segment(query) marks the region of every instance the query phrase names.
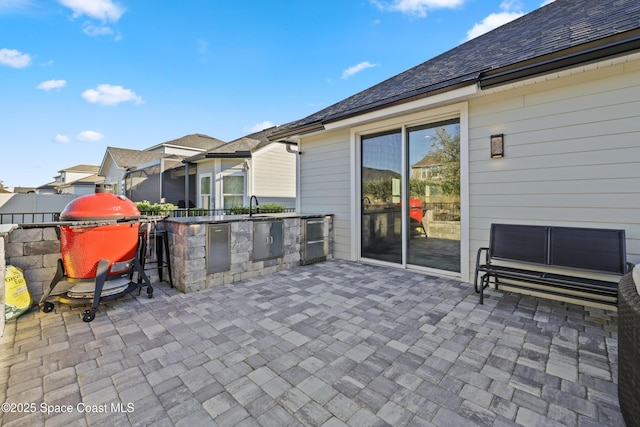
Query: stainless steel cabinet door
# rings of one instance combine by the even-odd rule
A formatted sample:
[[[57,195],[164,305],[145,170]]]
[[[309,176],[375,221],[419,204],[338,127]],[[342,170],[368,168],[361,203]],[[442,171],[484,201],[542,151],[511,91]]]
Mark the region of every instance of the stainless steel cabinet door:
[[[206,251],[207,273],[213,273],[231,270],[230,269],[230,224],[213,224],[208,226],[207,231],[207,244]]]
[[[269,259],[283,256],[284,250],[283,221],[279,220],[275,221],[258,221],[254,222],[253,229],[254,236],[253,241],[253,260],[256,261]]]

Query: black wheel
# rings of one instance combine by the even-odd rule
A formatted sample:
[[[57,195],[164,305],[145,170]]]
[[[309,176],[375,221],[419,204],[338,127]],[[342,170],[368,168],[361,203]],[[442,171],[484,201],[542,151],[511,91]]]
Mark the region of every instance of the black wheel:
[[[42,309],[42,310],[44,313],[48,313],[54,310],[54,304],[50,302],[44,302]]]
[[[85,322],[90,322],[94,320],[95,316],[95,312],[94,312],[90,310],[86,310],[83,314],[82,319]]]

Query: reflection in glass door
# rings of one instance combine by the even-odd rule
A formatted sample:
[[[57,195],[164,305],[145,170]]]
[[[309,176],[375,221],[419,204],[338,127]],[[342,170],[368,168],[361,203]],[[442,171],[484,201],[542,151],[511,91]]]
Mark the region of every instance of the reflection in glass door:
[[[361,141],[361,185],[361,257],[397,263],[402,263],[402,220],[401,207],[402,183],[402,143],[401,130],[380,134],[363,137]]]
[[[407,263],[415,265],[460,273],[460,138],[459,119],[407,129],[408,141],[408,174],[409,202],[407,236]]]

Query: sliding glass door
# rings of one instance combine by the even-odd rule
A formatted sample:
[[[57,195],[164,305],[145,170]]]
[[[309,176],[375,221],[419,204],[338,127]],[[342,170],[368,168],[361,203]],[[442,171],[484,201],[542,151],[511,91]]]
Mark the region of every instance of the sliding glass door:
[[[399,130],[393,132],[362,137],[361,178],[362,185],[361,192],[361,255],[366,258],[397,263],[402,263],[402,216],[401,212],[402,178],[402,135]]]
[[[409,211],[407,217],[407,264],[460,273],[460,133],[458,120],[407,128],[408,158],[408,166],[406,172],[409,190]]]
[[[389,132],[361,137],[361,256],[369,259],[455,272],[460,272],[460,140],[459,119],[393,130]]]

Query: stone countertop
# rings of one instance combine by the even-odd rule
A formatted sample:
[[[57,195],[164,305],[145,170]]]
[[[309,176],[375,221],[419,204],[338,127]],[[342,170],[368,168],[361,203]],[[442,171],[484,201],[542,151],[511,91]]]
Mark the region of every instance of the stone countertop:
[[[331,216],[334,214],[302,213],[267,213],[263,214],[254,214],[252,217],[247,214],[239,215],[223,215],[205,216],[183,217],[169,217],[165,219],[165,221],[189,224],[208,223],[224,223],[242,221],[261,221],[277,219],[292,218],[299,218],[303,219],[314,218],[319,218],[327,216]]]
[[[19,227],[18,226],[17,224],[0,224],[0,235],[4,235],[9,233],[15,229]]]

